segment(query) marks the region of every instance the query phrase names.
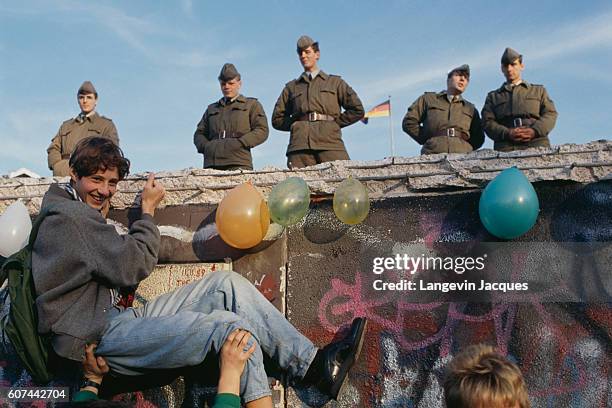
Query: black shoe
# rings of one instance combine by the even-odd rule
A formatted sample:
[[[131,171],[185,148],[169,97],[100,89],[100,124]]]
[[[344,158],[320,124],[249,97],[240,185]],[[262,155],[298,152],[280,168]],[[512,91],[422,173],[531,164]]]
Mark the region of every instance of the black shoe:
[[[366,331],[367,322],[367,318],[357,318],[353,320],[349,334],[343,339],[325,346],[321,351],[321,375],[320,380],[316,385],[321,391],[336,400],[342,389],[348,376],[349,371],[359,357]]]

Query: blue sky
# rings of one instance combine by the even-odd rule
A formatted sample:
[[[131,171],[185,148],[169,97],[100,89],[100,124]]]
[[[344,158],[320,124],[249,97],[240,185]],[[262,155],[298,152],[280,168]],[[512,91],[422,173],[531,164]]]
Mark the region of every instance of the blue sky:
[[[320,67],[326,72],[342,75],[360,96],[367,110],[391,95],[396,155],[416,156],[421,148],[401,131],[401,120],[408,106],[423,92],[443,90],[448,69],[466,62],[472,67],[472,78],[465,97],[481,108],[487,92],[500,86],[503,80],[498,61],[505,46],[511,46],[524,55],[526,81],[545,84],[561,115],[551,136],[552,143],[582,143],[592,140],[611,138],[612,52],[612,4],[608,1],[568,2],[542,0],[502,2],[480,1],[338,1],[334,2],[304,1],[221,2],[217,1],[103,1],[24,1],[0,1],[0,175],[23,166],[47,176],[46,148],[62,122],[78,113],[75,92],[84,79],[93,81],[100,95],[98,111],[115,121],[125,153],[133,162],[133,172],[202,167],[202,158],[193,147],[192,134],[207,105],[221,96],[216,78],[223,62],[233,62],[243,75],[243,94],[259,98],[269,118],[276,100],[285,83],[301,73],[294,45],[299,35],[308,34],[321,44]],[[389,122],[383,118],[345,128],[343,137],[352,159],[371,160],[389,157]],[[255,168],[271,165],[284,167],[288,133],[271,130],[268,141],[253,150]],[[493,147],[489,139],[484,147]]]

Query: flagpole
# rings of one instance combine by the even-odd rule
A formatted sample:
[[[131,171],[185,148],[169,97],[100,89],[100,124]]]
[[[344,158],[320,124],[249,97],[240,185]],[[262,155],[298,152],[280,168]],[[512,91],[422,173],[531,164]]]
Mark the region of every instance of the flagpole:
[[[391,97],[389,94],[389,125],[390,133],[391,153],[391,157],[395,157],[394,138],[392,122],[392,114],[391,101]]]

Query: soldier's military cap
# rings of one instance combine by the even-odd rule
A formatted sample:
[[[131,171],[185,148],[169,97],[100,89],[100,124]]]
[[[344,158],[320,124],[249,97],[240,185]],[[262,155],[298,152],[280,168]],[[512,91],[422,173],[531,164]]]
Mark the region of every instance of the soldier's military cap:
[[[504,52],[501,58],[501,63],[504,65],[512,64],[517,58],[521,58],[523,56],[520,54],[515,50],[511,48],[507,47]]]
[[[299,50],[303,50],[311,46],[316,43],[312,38],[306,35],[303,35],[298,39],[297,44],[297,49]]]
[[[448,78],[450,78],[451,77],[453,73],[458,72],[465,73],[468,79],[470,78],[470,68],[468,64],[464,64],[455,68],[454,68],[448,72]]]
[[[225,63],[222,68],[218,77],[219,81],[229,81],[235,78],[240,76],[240,73],[239,73],[234,65],[230,63]]]
[[[97,97],[97,92],[93,84],[89,81],[84,81],[78,90],[77,95],[88,94],[95,94]]]

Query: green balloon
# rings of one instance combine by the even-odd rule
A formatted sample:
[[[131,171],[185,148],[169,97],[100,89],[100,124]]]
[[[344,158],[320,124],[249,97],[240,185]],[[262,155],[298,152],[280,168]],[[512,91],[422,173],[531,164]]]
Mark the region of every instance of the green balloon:
[[[503,171],[488,184],[482,194],[479,203],[479,215],[484,226],[494,236],[505,239],[513,239],[529,231],[536,222],[539,211],[539,201],[535,190],[532,185],[522,172],[514,166]]]
[[[305,181],[298,177],[290,177],[276,185],[272,190],[268,198],[268,205],[271,218],[274,222],[284,226],[292,225],[300,221],[304,216],[308,210],[310,202],[310,191]]]
[[[367,216],[369,211],[370,205],[368,194],[366,189],[360,181],[350,177],[338,185],[334,194],[333,201],[333,209],[338,219],[347,224],[352,225],[361,223]]]

